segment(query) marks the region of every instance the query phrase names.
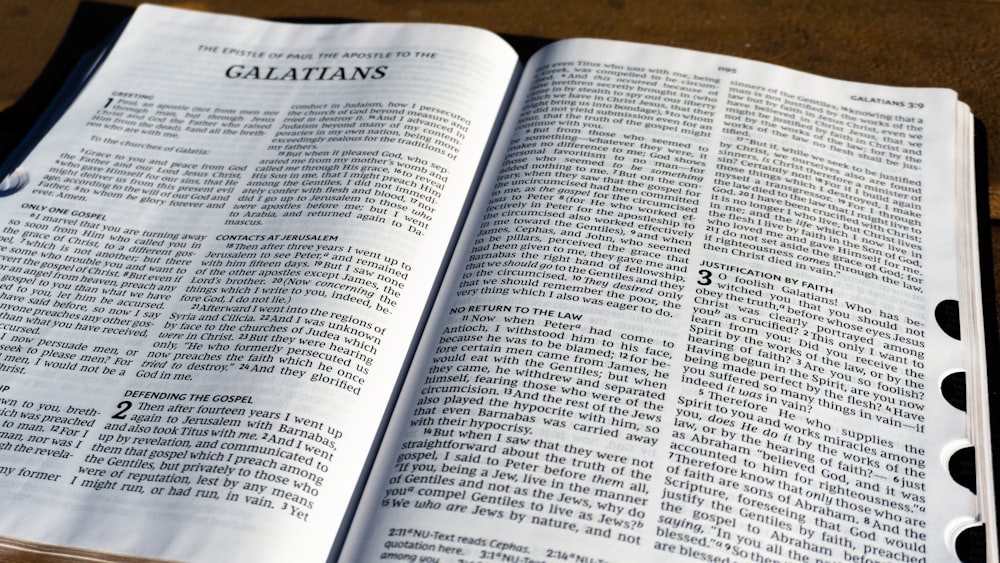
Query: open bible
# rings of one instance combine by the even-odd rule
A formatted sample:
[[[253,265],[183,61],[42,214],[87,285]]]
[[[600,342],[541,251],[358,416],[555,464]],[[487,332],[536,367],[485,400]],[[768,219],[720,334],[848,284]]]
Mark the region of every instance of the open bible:
[[[143,5],[55,116],[5,166],[0,200],[0,554],[86,551],[91,558],[214,561],[949,561],[960,532],[978,528],[988,558],[996,558],[995,514],[971,113],[950,90],[897,88],[838,81],[752,61],[665,47],[586,39],[552,42],[523,63],[507,42],[487,31],[447,25],[277,23]],[[948,472],[952,453],[975,446],[976,482],[961,486]],[[945,400],[941,386],[964,373],[964,411]]]

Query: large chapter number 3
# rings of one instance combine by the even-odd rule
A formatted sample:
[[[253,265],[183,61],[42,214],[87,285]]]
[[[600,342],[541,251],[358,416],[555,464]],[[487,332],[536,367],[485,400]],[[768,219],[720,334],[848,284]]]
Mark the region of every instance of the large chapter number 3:
[[[712,272],[708,270],[703,270],[697,271],[700,277],[697,282],[698,284],[704,286],[712,284]]]

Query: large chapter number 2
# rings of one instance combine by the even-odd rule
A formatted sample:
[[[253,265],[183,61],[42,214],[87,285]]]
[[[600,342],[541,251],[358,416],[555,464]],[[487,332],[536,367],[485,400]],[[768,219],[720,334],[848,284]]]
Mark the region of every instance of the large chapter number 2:
[[[126,419],[126,412],[133,406],[131,401],[126,400],[121,402],[116,406],[120,410],[111,417],[114,419]]]

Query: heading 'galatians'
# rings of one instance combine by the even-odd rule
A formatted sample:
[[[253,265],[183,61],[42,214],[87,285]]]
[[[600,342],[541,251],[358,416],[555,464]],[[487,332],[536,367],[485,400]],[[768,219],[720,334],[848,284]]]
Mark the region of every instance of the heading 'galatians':
[[[228,67],[225,72],[226,77],[232,79],[266,80],[281,81],[318,81],[377,80],[386,76],[388,66],[368,67],[354,67],[353,69],[346,67],[271,67],[250,66],[239,64]]]

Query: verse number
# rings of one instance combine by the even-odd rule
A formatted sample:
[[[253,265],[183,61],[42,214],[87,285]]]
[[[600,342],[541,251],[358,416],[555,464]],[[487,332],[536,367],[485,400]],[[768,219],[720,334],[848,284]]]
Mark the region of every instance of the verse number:
[[[708,270],[698,270],[699,277],[700,276],[697,282],[699,285],[706,286],[712,284],[712,272]]]
[[[126,413],[133,405],[131,401],[126,400],[121,402],[116,406],[120,410],[111,417],[114,419],[126,419]]]

